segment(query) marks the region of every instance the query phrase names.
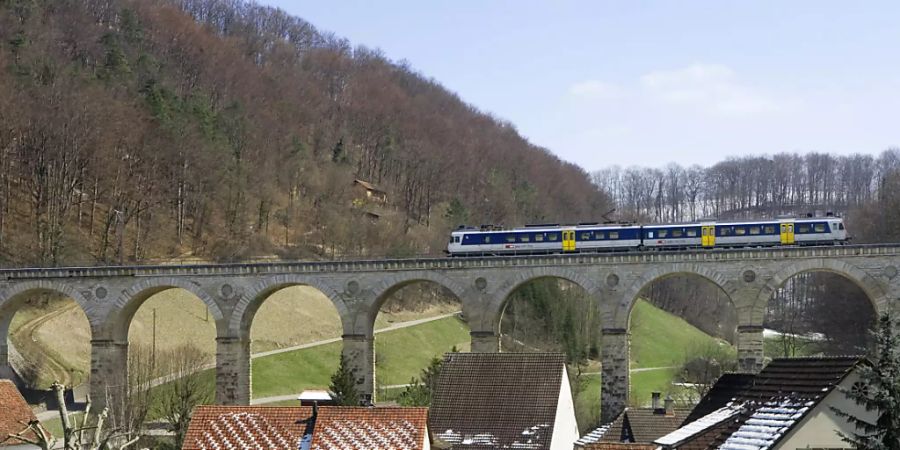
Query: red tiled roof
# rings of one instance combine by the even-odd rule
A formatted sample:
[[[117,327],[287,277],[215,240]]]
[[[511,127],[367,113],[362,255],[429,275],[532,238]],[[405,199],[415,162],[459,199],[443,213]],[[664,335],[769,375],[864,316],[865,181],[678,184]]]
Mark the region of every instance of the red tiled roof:
[[[310,450],[366,449],[379,450],[411,450],[424,448],[427,437],[427,408],[401,407],[319,407]]]
[[[195,408],[182,446],[182,450],[244,449],[297,450],[306,431],[307,424],[300,422],[312,416],[312,407],[219,406],[206,405]]]
[[[16,434],[24,430],[29,422],[36,419],[36,417],[21,394],[11,380],[0,380],[0,447],[23,444],[24,443],[15,438],[7,439],[7,435]],[[31,438],[35,437],[33,433],[26,434],[26,437]]]
[[[538,450],[549,448],[553,434],[565,362],[565,355],[553,353],[451,353],[446,355],[432,401],[428,422],[432,435],[458,449],[526,448]]]
[[[200,406],[195,409],[181,450],[250,450],[298,450],[304,437],[308,432],[308,420],[313,414],[313,407],[216,406]],[[326,406],[319,408],[312,430],[311,450],[415,450],[422,449],[427,439],[427,408],[389,407],[380,408]]]

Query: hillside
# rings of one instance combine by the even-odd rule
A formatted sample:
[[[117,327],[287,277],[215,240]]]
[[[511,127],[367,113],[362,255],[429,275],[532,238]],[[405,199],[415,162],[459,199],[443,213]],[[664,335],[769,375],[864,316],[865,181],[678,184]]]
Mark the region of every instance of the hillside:
[[[0,2],[0,212],[0,263],[5,265],[121,262],[186,256],[218,260],[277,255],[288,259],[364,255],[440,253],[448,230],[461,222],[518,224],[534,220],[585,220],[599,217],[610,204],[584,171],[525,141],[512,125],[474,108],[430,78],[369,48],[359,47],[279,10],[244,1],[188,0],[73,2]],[[371,182],[385,195],[369,198],[355,178]]]

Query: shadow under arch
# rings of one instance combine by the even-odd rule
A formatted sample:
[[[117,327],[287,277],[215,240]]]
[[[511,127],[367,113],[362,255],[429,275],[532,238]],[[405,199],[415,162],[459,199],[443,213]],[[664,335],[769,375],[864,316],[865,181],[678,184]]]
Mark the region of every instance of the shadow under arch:
[[[223,321],[224,315],[216,302],[211,296],[194,284],[180,278],[150,278],[137,283],[122,292],[114,304],[109,316],[111,320],[111,338],[118,342],[127,342],[130,327],[136,313],[147,300],[157,294],[172,289],[182,289],[190,293],[204,303],[215,321],[217,336],[224,332]]]
[[[608,327],[625,330],[629,330],[632,312],[640,293],[655,282],[679,275],[698,277],[714,285],[723,292],[731,305],[736,308],[732,294],[727,287],[728,281],[722,273],[702,267],[676,265],[672,269],[655,268],[642,274],[623,291],[620,297],[620,303],[614,306],[611,322]]]
[[[518,272],[512,283],[502,288],[495,294],[491,304],[488,309],[493,318],[493,326],[495,334],[500,335],[500,324],[512,294],[522,287],[534,281],[542,279],[561,279],[579,287],[589,296],[598,297],[601,288],[595,281],[576,270],[563,267],[547,267],[523,270]]]
[[[464,311],[468,308],[465,303],[464,288],[462,284],[451,278],[438,273],[427,271],[421,271],[398,277],[394,277],[383,281],[374,289],[376,297],[374,302],[368,310],[364,327],[365,334],[371,336],[374,332],[375,322],[382,307],[399,291],[409,286],[421,283],[425,283],[435,285],[452,294],[455,299],[459,302]]]
[[[349,310],[338,292],[328,285],[322,282],[315,277],[302,275],[285,274],[271,277],[262,280],[255,284],[242,295],[233,311],[227,326],[227,332],[228,336],[249,340],[253,321],[262,304],[273,294],[283,289],[296,286],[306,286],[316,289],[328,298],[337,311],[342,323],[343,330],[347,329],[348,324],[342,322],[349,318]]]
[[[837,274],[857,285],[866,295],[876,315],[889,311],[889,299],[887,287],[863,270],[851,264],[839,260],[822,258],[817,260],[806,260],[788,263],[773,274],[770,280],[768,280],[756,299],[752,309],[759,311],[764,311],[773,294],[791,278],[804,273],[824,272]]]

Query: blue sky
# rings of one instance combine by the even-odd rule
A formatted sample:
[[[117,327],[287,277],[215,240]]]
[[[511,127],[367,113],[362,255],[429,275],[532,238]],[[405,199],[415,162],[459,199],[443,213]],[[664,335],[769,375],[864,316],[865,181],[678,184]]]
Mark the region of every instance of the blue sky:
[[[469,1],[309,1],[263,0],[357,44],[380,49],[393,60],[407,60],[412,67],[460,95],[466,101],[514,124],[524,137],[591,171],[614,164],[662,167],[669,162],[708,165],[730,156],[784,152],[877,153],[900,144],[900,2],[776,1]]]

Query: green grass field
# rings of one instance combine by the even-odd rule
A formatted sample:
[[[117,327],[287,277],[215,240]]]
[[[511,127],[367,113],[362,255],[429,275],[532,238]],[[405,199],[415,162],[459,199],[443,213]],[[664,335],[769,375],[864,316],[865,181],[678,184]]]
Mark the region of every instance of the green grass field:
[[[718,341],[691,326],[681,319],[656,308],[644,301],[639,301],[633,312],[631,323],[632,329],[631,369],[664,367],[659,369],[631,373],[631,403],[637,405],[648,404],[651,391],[668,392],[677,369],[665,367],[679,365],[684,358],[686,349]],[[424,368],[433,357],[440,356],[455,346],[462,351],[469,351],[469,328],[456,317],[450,317],[410,327],[376,334],[376,379],[379,401],[390,401],[402,392],[402,388],[385,389],[389,385],[406,384]],[[252,363],[253,398],[259,398],[295,394],[309,388],[328,388],[331,374],[337,369],[341,345],[337,342],[254,359]],[[580,423],[594,423],[599,416],[600,376],[593,365],[583,377],[575,399],[576,413]],[[211,390],[214,385],[214,372],[208,369],[203,375]],[[296,400],[288,400],[278,404],[297,404]]]
[[[634,307],[630,321],[631,344],[631,369],[654,368],[658,369],[630,373],[630,394],[629,403],[633,405],[644,405],[649,403],[652,392],[656,391],[665,394],[673,389],[671,384],[678,371],[670,366],[680,366],[688,353],[708,345],[721,345],[721,341],[704,333],[680,318],[664,311],[643,300],[639,300]],[[583,382],[583,391],[575,398],[576,407],[582,415],[588,416],[587,412],[594,402],[598,402],[601,382],[599,376],[587,376]]]

